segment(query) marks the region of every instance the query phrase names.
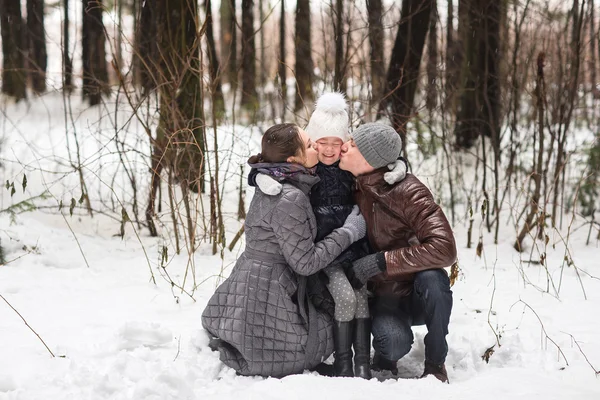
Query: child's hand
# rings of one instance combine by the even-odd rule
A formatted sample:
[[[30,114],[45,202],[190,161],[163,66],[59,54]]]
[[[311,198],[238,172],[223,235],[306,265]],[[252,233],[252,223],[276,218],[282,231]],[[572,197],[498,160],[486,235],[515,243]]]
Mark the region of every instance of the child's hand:
[[[407,169],[407,162],[402,158],[398,158],[395,162],[388,165],[388,167],[391,171],[385,173],[384,178],[385,182],[392,185],[401,181],[406,177]]]
[[[267,195],[278,195],[282,190],[282,185],[274,179],[268,175],[262,173],[258,173],[255,179],[256,184],[263,193]]]

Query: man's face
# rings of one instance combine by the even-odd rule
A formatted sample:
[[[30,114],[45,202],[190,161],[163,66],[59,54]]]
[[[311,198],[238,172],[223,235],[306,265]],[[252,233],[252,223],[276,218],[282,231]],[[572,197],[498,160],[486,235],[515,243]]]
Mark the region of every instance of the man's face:
[[[343,144],[342,139],[335,137],[325,137],[316,141],[316,147],[318,154],[318,158],[320,162],[326,165],[331,165],[338,161],[340,157],[341,148]]]
[[[339,165],[342,170],[345,170],[353,174],[354,176],[358,176],[369,173],[374,171],[374,169],[366,160],[360,152],[352,139],[342,145]]]

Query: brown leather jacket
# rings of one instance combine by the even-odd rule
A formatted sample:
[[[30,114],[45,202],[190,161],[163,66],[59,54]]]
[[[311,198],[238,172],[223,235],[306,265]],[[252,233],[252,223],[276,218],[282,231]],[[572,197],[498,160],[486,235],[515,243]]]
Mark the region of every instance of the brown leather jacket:
[[[374,250],[386,252],[387,271],[374,277],[368,286],[377,296],[386,295],[406,296],[412,292],[415,273],[424,270],[449,267],[456,261],[457,253],[455,241],[451,227],[440,206],[435,203],[432,195],[425,185],[412,174],[408,174],[404,180],[394,185],[387,184],[383,179],[384,169],[379,169],[372,173],[358,177],[356,181],[357,187],[356,200],[367,224],[367,233],[369,241]],[[416,236],[420,244],[412,246],[409,243],[409,239]]]

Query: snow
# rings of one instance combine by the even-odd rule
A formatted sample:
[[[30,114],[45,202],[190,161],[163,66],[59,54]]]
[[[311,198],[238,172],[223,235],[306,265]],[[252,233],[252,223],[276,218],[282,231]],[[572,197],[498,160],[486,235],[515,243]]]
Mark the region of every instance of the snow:
[[[244,243],[213,257],[210,244],[204,242],[193,257],[197,287],[193,299],[172,286],[160,268],[162,245],[169,247],[168,273],[180,285],[188,264],[187,254],[175,255],[165,227],[161,238],[150,238],[146,230],[134,231],[130,224],[123,239],[117,236],[120,221],[110,218],[110,206],[102,208],[108,213],[90,218],[78,203],[71,217],[66,206],[59,214],[57,199],[79,198],[78,177],[69,172],[62,102],[41,100],[29,105],[11,105],[6,112],[11,123],[3,123],[2,163],[4,180],[15,181],[16,193],[1,189],[0,210],[46,191],[52,196],[37,203],[50,206],[14,216],[0,212],[0,237],[8,264],[0,268],[0,293],[41,337],[56,357],[52,357],[43,344],[6,303],[0,300],[0,399],[91,399],[296,398],[324,397],[355,398],[380,396],[519,399],[600,398],[600,382],[585,358],[598,370],[600,363],[600,321],[596,315],[600,297],[598,241],[586,246],[587,228],[571,233],[569,249],[581,278],[581,284],[573,267],[561,267],[566,250],[559,235],[551,232],[547,252],[548,270],[552,281],[548,292],[545,267],[520,261],[530,259],[527,251],[521,256],[512,249],[515,232],[504,226],[498,246],[492,244],[490,235],[484,235],[483,258],[476,257],[474,249],[467,249],[465,223],[458,223],[455,227],[462,273],[454,288],[454,305],[448,340],[450,348],[446,365],[452,384],[444,385],[431,378],[422,380],[406,379],[384,381],[321,377],[311,373],[279,379],[237,377],[208,347],[208,338],[201,326],[200,314],[217,284],[227,275]],[[87,110],[73,98],[87,180],[97,208],[115,195],[101,181],[116,173],[115,193],[126,193],[126,185],[114,153],[98,146],[110,124],[94,124],[98,110]],[[242,224],[234,218],[238,166],[259,145],[260,133],[241,127],[221,127],[219,133],[224,169],[228,169],[225,208],[228,241]],[[401,378],[412,378],[422,373],[424,327],[416,327],[414,349],[399,364]],[[137,169],[140,185],[148,181],[147,167],[142,158],[130,161]],[[143,134],[133,123],[127,132],[132,147]],[[501,338],[487,364],[480,356],[496,342],[494,330]],[[24,192],[20,184],[25,172],[29,183]],[[151,280],[150,269],[156,278],[156,286]],[[476,214],[475,227],[482,222]]]
[[[454,227],[459,249],[461,274],[455,285],[447,364],[451,385],[442,384],[433,378],[411,380],[422,372],[425,327],[416,327],[413,349],[399,364],[401,379],[373,380],[322,377],[310,372],[281,379],[236,376],[208,347],[208,338],[201,325],[200,315],[216,286],[226,277],[244,246],[242,239],[233,250],[212,256],[212,245],[204,241],[190,259],[185,251],[175,256],[169,217],[163,208],[159,238],[153,238],[133,224],[127,224],[124,237],[115,236],[119,231],[121,202],[131,214],[132,192],[124,166],[136,175],[141,207],[145,207],[149,177],[147,136],[123,100],[108,99],[105,106],[89,109],[75,95],[70,99],[72,115],[66,118],[62,94],[54,92],[24,104],[4,105],[0,122],[0,176],[15,184],[16,194],[0,187],[0,239],[8,263],[0,267],[0,307],[0,400],[33,399],[348,399],[396,398],[483,399],[600,399],[600,378],[593,369],[600,370],[600,284],[599,243],[596,239],[586,246],[587,228],[577,219],[568,239],[568,252],[576,267],[564,265],[566,230],[549,232],[549,242],[531,253],[531,239],[526,239],[527,251],[520,255],[512,248],[516,228],[502,223],[498,246],[493,244],[491,234],[483,232],[483,258],[466,248],[466,221],[460,218]],[[237,125],[218,127],[220,179],[224,195],[223,207],[228,244],[242,224],[236,217],[240,166],[260,145],[259,129]],[[77,137],[88,191],[95,213],[91,218],[77,201],[72,217],[69,212],[70,201],[81,197],[80,179],[70,164],[76,163],[75,138]],[[419,162],[418,176],[434,190],[440,178],[440,164]],[[50,87],[60,87],[60,58],[51,46],[49,64],[55,73],[49,77]],[[5,211],[12,205],[45,194],[34,201],[38,209],[14,215]],[[47,19],[49,35],[60,44],[60,15],[53,11]],[[117,131],[129,158],[120,162],[113,139]],[[496,334],[500,342],[486,364],[481,358],[486,350],[497,343]],[[528,262],[547,252],[547,267]],[[172,285],[169,277],[181,286],[188,271],[185,289],[193,298]],[[161,267],[162,246],[169,248],[166,268]],[[476,212],[474,238],[478,237],[482,218]],[[46,342],[54,358],[22,318]],[[466,177],[473,173],[473,164],[463,171]],[[504,217],[519,211],[503,209]],[[27,175],[27,188],[21,186],[23,175]],[[213,143],[213,131],[208,129],[209,143]],[[247,191],[246,206],[253,192]]]

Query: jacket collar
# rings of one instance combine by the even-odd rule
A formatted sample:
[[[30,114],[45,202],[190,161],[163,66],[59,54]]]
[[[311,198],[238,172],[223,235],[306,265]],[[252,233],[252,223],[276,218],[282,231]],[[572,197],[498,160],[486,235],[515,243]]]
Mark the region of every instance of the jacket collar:
[[[270,176],[275,180],[279,182],[287,182],[300,189],[303,193],[308,194],[313,186],[320,181],[319,177],[315,175],[316,167],[308,168],[296,163],[261,163],[248,163],[252,169],[250,175],[258,173],[266,174]],[[249,177],[249,182],[253,181]]]
[[[320,161],[318,162],[317,167],[324,168],[332,168],[339,167],[340,159],[332,164],[328,165],[325,164]]]
[[[303,174],[298,174],[285,178],[284,181],[289,183],[301,190],[304,194],[308,194],[314,185],[320,181],[320,178],[317,176],[305,173],[301,173]]]
[[[372,191],[376,188],[381,187],[385,182],[383,178],[384,173],[386,172],[386,168],[380,168],[368,174],[366,174],[356,177],[357,188],[361,191]]]
[[[388,170],[385,166],[371,173],[356,177],[357,189],[364,198],[373,200],[384,204],[388,207],[391,207],[396,202],[397,192],[397,188],[400,182],[391,185],[384,181],[384,175]]]

